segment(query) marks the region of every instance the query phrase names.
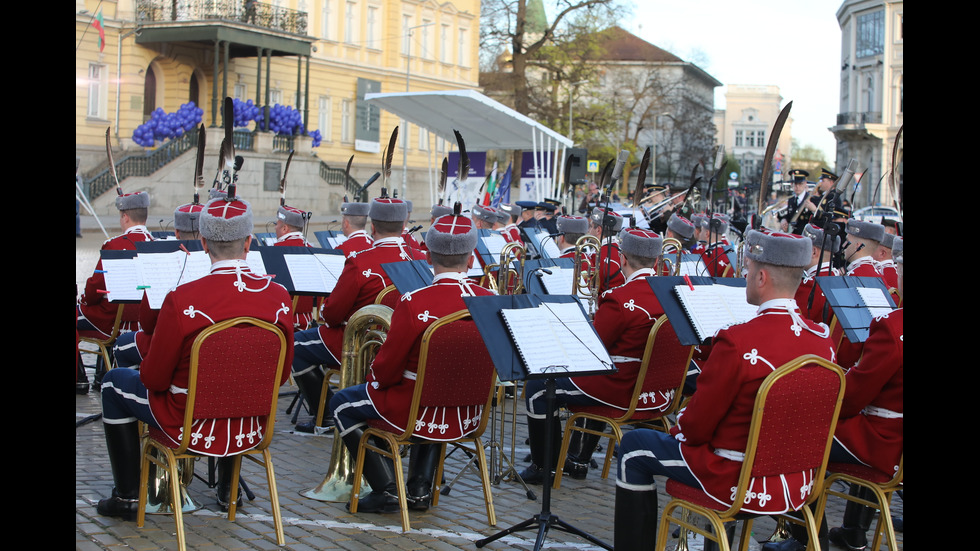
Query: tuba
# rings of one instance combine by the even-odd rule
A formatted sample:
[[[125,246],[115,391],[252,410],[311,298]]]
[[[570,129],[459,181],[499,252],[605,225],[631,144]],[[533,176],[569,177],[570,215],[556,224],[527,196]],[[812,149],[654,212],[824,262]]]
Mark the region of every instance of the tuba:
[[[348,321],[344,332],[340,387],[344,388],[364,383],[371,363],[380,347],[384,342],[391,323],[392,308],[382,305],[373,304],[364,307],[355,312]],[[353,485],[354,465],[351,455],[334,428],[335,433],[330,466],[324,480],[315,488],[299,493],[305,497],[326,502],[348,502]],[[322,418],[323,401],[317,418]]]
[[[598,266],[601,249],[601,241],[593,235],[587,234],[577,240],[575,246],[574,267],[571,294],[588,300],[588,313],[590,317],[594,315],[599,286],[600,270]],[[589,267],[590,258],[596,259],[597,266]]]

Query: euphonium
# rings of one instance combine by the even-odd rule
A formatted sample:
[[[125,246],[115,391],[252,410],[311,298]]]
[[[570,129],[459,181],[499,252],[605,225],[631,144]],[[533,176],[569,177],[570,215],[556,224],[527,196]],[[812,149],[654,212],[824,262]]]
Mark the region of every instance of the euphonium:
[[[524,292],[524,286],[523,282],[526,253],[525,247],[521,244],[517,242],[512,242],[506,244],[501,251],[496,284],[498,294],[520,294]],[[509,279],[512,273],[515,280],[513,286],[509,286]],[[518,262],[518,269],[514,270],[511,266],[514,261]]]
[[[576,241],[575,248],[572,295],[588,299],[590,317],[594,314],[599,285],[600,271],[598,264],[600,262],[601,242],[598,238],[587,233]],[[590,257],[596,259],[597,266],[590,266]]]
[[[351,316],[344,331],[340,386],[344,388],[364,383],[371,363],[380,347],[384,342],[391,323],[392,308],[382,305],[373,304],[361,308]],[[339,435],[335,434],[329,470],[323,481],[316,488],[300,492],[303,496],[320,501],[346,503],[349,499],[353,483],[354,463],[350,454]]]
[[[665,238],[663,241],[663,261],[669,269],[667,275],[680,275],[680,268],[683,251],[683,245],[677,238]],[[669,254],[676,254],[675,258],[673,262],[666,256]],[[667,248],[672,246],[672,249]]]

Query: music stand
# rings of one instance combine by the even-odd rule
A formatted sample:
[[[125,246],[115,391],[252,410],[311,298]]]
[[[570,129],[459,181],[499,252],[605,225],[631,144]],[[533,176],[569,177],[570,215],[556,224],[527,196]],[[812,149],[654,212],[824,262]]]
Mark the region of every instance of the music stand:
[[[463,297],[473,319],[484,340],[499,377],[503,381],[523,380],[536,378],[545,380],[546,396],[546,418],[549,426],[554,418],[555,396],[555,378],[569,376],[569,372],[547,371],[531,373],[525,365],[501,313],[502,309],[516,309],[535,308],[545,303],[576,303],[583,319],[587,319],[585,312],[573,295],[505,295],[503,296]],[[552,476],[550,468],[545,468],[541,512],[513,526],[488,537],[474,542],[478,548],[515,532],[537,529],[537,536],[534,547],[534,551],[541,550],[549,529],[553,528],[578,536],[606,549],[612,551],[612,546],[562,520],[551,511],[551,496]],[[544,447],[544,465],[552,465],[553,434],[548,430]],[[581,376],[608,373],[616,367],[611,363],[603,369],[575,371],[574,376]]]
[[[739,278],[718,278],[703,276],[694,277],[672,276],[647,277],[646,278],[669,320],[680,343],[685,346],[698,346],[704,344],[698,336],[694,326],[674,290],[676,285],[686,285],[689,280],[692,285],[723,285],[733,287],[746,287],[746,280]]]
[[[881,300],[881,304],[887,304],[887,309],[892,310],[896,307],[881,277],[834,276],[819,276],[815,280],[824,293],[829,304],[848,340],[852,343],[863,343],[868,339],[870,324],[876,315],[865,302],[858,289],[873,289],[880,290],[883,296]]]

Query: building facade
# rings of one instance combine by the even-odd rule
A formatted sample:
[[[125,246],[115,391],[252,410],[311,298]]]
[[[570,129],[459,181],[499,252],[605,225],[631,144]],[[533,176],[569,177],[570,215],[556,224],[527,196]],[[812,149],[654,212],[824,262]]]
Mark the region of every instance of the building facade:
[[[840,108],[835,126],[830,129],[837,139],[836,164],[841,172],[852,159],[857,161],[861,184],[854,198],[854,208],[877,204],[894,206],[896,191],[887,185],[893,168],[893,151],[898,132],[903,123],[903,2],[899,0],[845,0],[837,11],[841,34]],[[901,197],[903,148],[900,143],[897,153],[899,161],[895,176],[897,194]]]
[[[726,109],[715,111],[715,124],[717,131],[716,141],[725,148],[725,152],[739,162],[741,169],[739,180],[743,185],[759,183],[762,176],[764,156],[770,139],[769,133],[772,129],[782,107],[782,98],[778,85],[753,85],[727,84],[725,93]],[[774,157],[773,182],[784,181],[784,175],[792,168],[792,117],[789,117],[782,128]]]
[[[221,139],[221,102],[227,96],[264,106],[287,105],[300,112],[307,133],[319,130],[323,142],[314,149],[308,136],[285,140],[257,131],[255,121],[243,128],[248,139],[236,144],[255,180],[269,182],[269,162],[283,164],[290,148],[297,151],[289,175],[298,163],[320,164],[341,172],[353,154],[352,176],[361,183],[380,168],[382,151],[394,126],[399,126],[398,150],[391,177],[402,197],[428,202],[428,166],[436,166],[449,148],[444,141],[362,102],[365,92],[399,92],[475,88],[478,84],[479,0],[277,0],[267,3],[245,0],[236,2],[147,0],[128,2],[76,0],[76,155],[84,181],[90,180],[105,164],[106,129],[110,128],[110,142],[116,161],[148,151],[134,142],[133,133],[158,107],[171,114],[191,100],[204,111],[202,122],[209,127],[207,168],[213,167]],[[190,199],[189,193],[172,192],[165,188],[190,183],[182,153],[166,161],[167,168],[123,184],[124,190],[151,189],[151,211],[164,211]],[[309,179],[294,190],[295,203],[319,214],[339,213],[339,201],[345,193],[345,180],[324,176],[324,168],[296,169],[297,178]],[[278,193],[266,184],[248,198],[275,204]],[[407,174],[403,177],[401,152],[407,152]],[[102,48],[96,22],[100,19],[105,38]],[[187,198],[174,204],[171,196]],[[163,149],[159,141],[151,150]]]

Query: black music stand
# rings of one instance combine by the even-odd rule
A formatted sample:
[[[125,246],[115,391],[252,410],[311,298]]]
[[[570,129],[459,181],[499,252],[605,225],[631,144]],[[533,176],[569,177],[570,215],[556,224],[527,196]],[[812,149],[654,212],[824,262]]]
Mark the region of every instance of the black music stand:
[[[833,276],[820,276],[816,278],[817,284],[823,292],[847,339],[852,343],[862,343],[866,341],[869,335],[869,329],[874,316],[859,294],[858,288],[869,288],[881,290],[891,310],[896,308],[883,280],[879,277]]]
[[[463,297],[475,323],[483,338],[501,380],[508,381],[543,378],[546,384],[547,418],[549,427],[554,414],[555,378],[569,376],[568,372],[553,372],[530,374],[521,359],[507,327],[500,313],[502,309],[534,308],[544,303],[579,303],[572,295],[503,295],[505,296]],[[552,476],[550,468],[545,468],[541,512],[513,526],[488,537],[474,542],[478,548],[515,532],[537,529],[537,536],[534,547],[535,551],[542,548],[549,529],[554,528],[583,538],[607,550],[612,551],[612,546],[562,520],[551,511],[551,496]],[[549,430],[544,448],[544,465],[552,465],[552,434]],[[608,373],[616,368],[611,365],[608,369],[574,372],[578,376]],[[584,318],[586,312],[579,307]]]

